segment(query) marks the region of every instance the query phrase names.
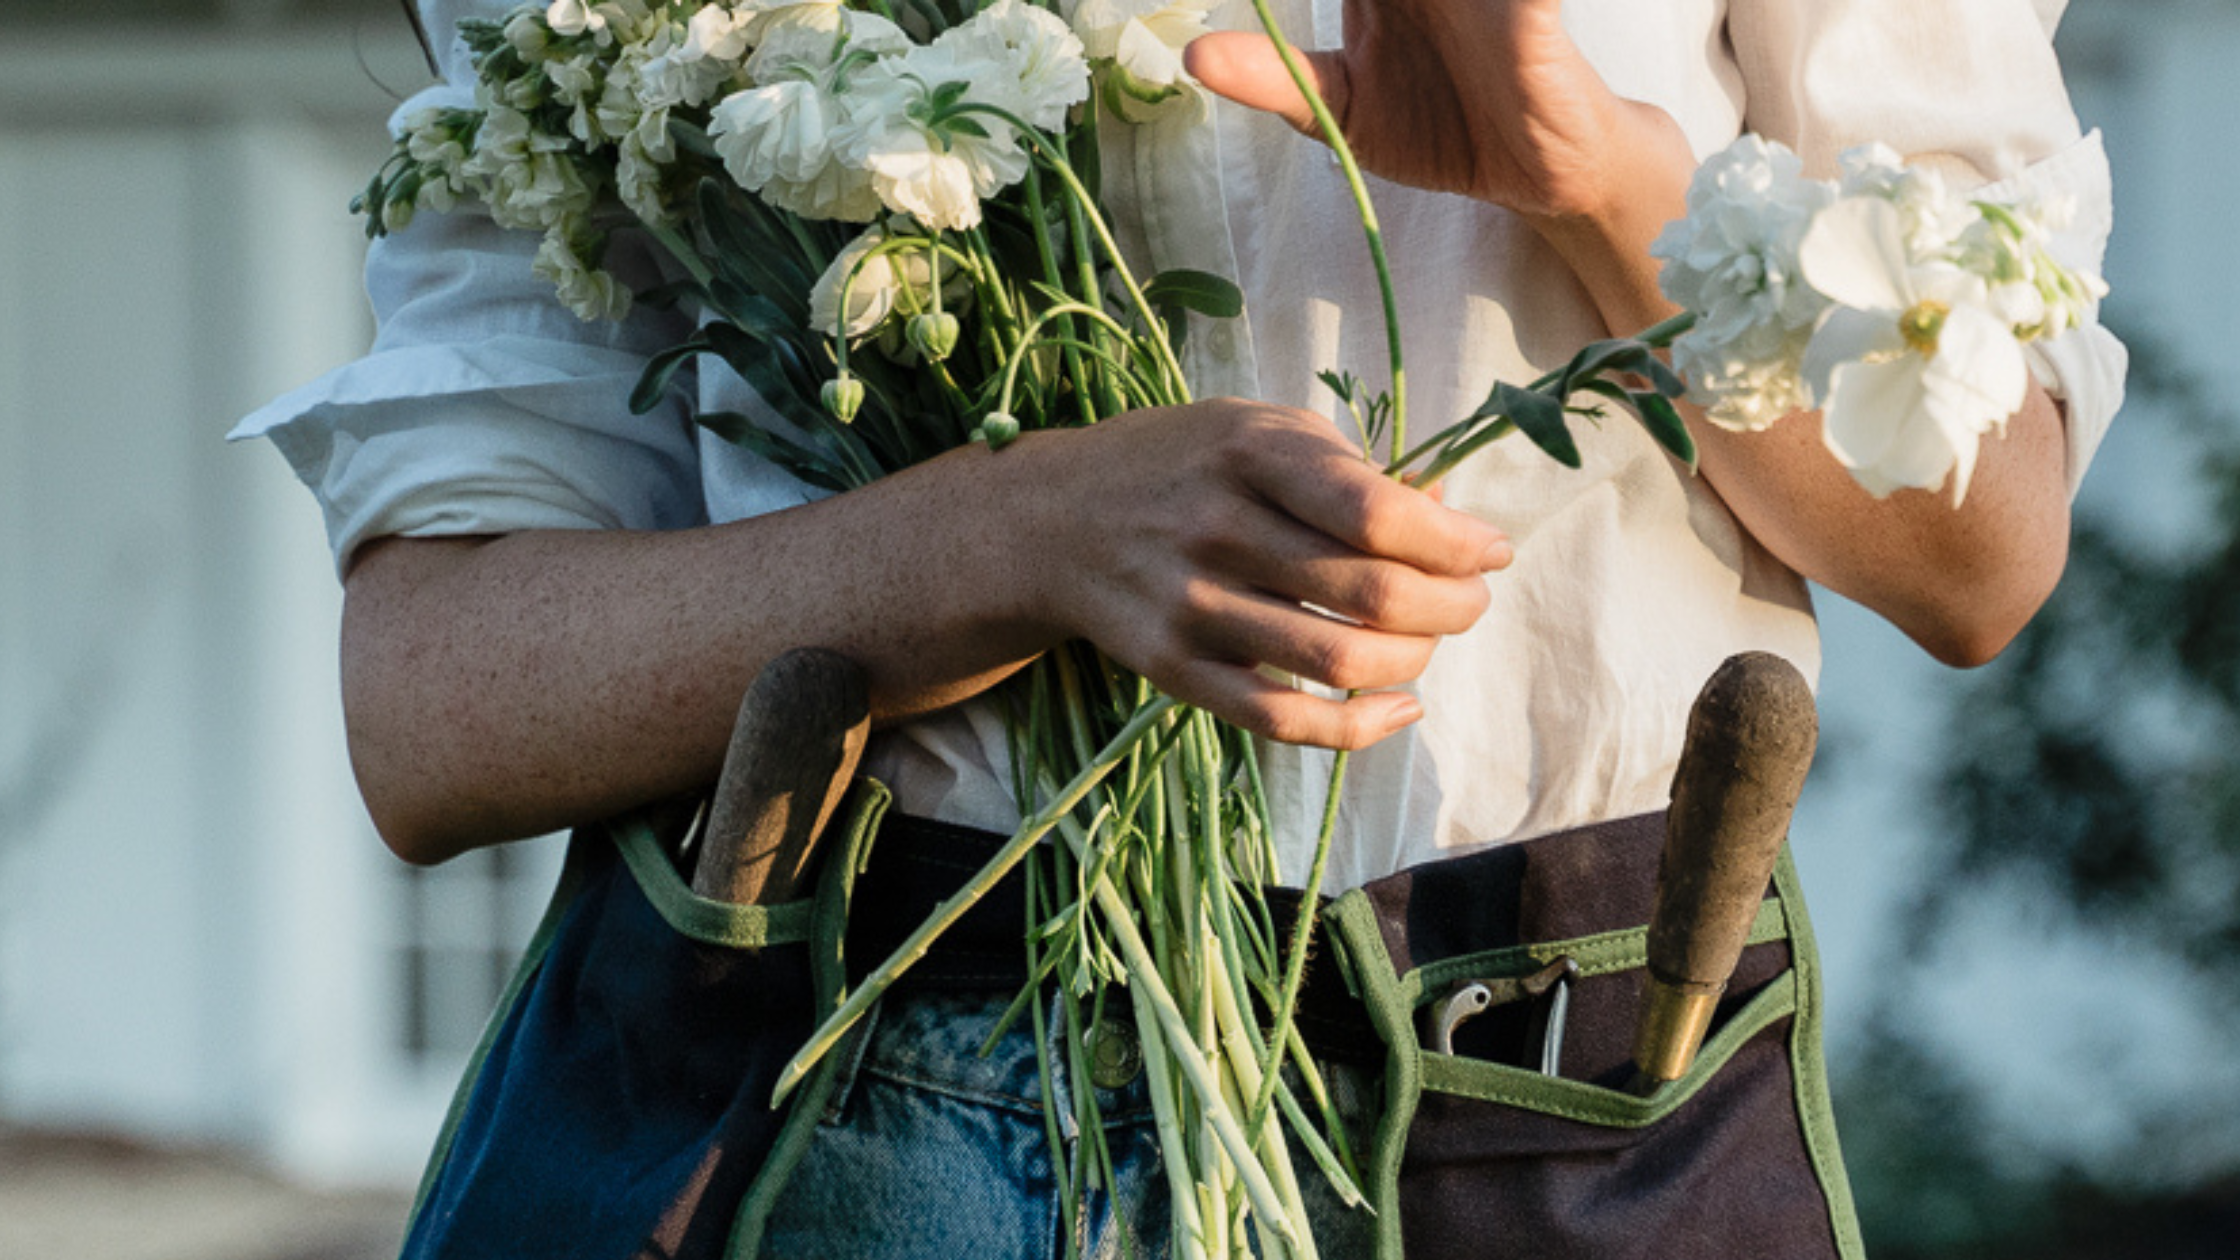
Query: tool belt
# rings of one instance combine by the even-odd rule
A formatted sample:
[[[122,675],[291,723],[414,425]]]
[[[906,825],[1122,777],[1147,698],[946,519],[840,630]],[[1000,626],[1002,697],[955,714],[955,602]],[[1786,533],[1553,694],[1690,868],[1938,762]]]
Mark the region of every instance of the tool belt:
[[[1315,1053],[1381,1081],[1381,1105],[1363,1188],[1375,1210],[1379,1260],[1856,1258],[1863,1255],[1833,1133],[1821,1056],[1817,965],[1794,874],[1785,857],[1703,1051],[1687,1075],[1644,1098],[1625,1091],[1663,816],[1649,814],[1403,871],[1329,901],[1297,1019]],[[762,908],[696,898],[678,872],[661,819],[640,814],[578,831],[554,899],[465,1076],[419,1192],[405,1260],[652,1256],[699,1260],[756,1255],[763,1225],[822,1115],[849,1042],[829,1054],[782,1113],[768,1107],[778,1072],[852,980],[878,963],[1001,842],[982,832],[888,814],[885,789],[860,780],[828,836],[815,897]],[[1014,990],[1022,983],[1023,893],[1012,878],[963,918],[896,987]],[[1562,957],[1571,959],[1556,1076],[1544,1075],[1552,997],[1519,997],[1451,1027],[1452,1054],[1425,1048],[1443,1000],[1472,982],[1512,995]]]

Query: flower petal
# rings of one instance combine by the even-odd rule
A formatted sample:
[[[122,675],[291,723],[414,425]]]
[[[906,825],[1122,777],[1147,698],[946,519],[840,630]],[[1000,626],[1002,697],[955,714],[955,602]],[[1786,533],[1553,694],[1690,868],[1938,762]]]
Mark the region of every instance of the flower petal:
[[[1823,409],[1823,440],[1829,450],[1865,489],[1879,498],[1898,488],[1933,488],[1943,481],[1958,455],[1950,434],[1933,419],[1923,381],[1925,362],[1912,355],[1881,363],[1846,363],[1835,370],[1831,393]]]
[[[1889,203],[1873,196],[1844,198],[1819,211],[1804,236],[1798,257],[1806,282],[1840,304],[1854,308],[1903,310],[1914,303],[1907,277],[1910,270],[1899,211]]]
[[[1831,378],[1844,365],[1883,359],[1907,350],[1893,310],[1860,310],[1839,306],[1829,311],[1807,345],[1799,371],[1813,399],[1824,401],[1831,397]]]

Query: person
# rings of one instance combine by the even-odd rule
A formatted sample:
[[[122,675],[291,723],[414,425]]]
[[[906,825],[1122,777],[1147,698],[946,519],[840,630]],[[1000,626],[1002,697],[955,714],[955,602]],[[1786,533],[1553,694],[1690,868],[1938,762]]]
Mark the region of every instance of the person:
[[[1245,318],[1189,346],[1201,403],[949,454],[855,492],[823,498],[743,451],[694,432],[690,408],[737,406],[744,386],[712,368],[649,417],[623,403],[644,357],[684,336],[674,317],[645,311],[618,325],[578,323],[529,272],[532,242],[468,213],[427,214],[373,248],[367,276],[381,331],[368,356],[260,410],[238,432],[271,438],[321,500],[346,591],[341,671],[352,757],[371,817],[398,856],[420,863],[597,819],[713,781],[740,695],[763,662],[801,643],[834,647],[865,666],[878,733],[865,763],[910,815],[1003,832],[1017,817],[988,688],[1053,643],[1085,637],[1171,693],[1263,736],[1287,875],[1302,871],[1330,749],[1356,749],[1329,888],[1662,808],[1694,689],[1728,654],[1756,647],[1817,669],[1809,580],[1875,609],[1942,662],[1972,666],[1994,657],[2049,594],[2063,567],[2070,498],[2121,396],[2122,348],[2095,325],[2044,346],[2027,403],[1983,452],[1964,506],[1932,493],[1864,494],[1827,455],[1809,415],[1748,435],[1692,423],[1702,460],[1692,476],[1628,423],[1583,427],[1577,472],[1512,442],[1483,453],[1432,496],[1381,478],[1330,420],[1316,371],[1384,362],[1375,286],[1341,180],[1263,38],[1226,30],[1189,49],[1188,69],[1219,100],[1204,123],[1178,116],[1107,134],[1106,193],[1132,250],[1235,277],[1248,298]],[[1701,157],[1747,129],[1787,142],[1821,175],[1847,145],[1877,139],[1966,181],[2073,198],[2068,258],[2095,267],[2109,226],[2106,159],[2074,118],[2050,43],[2062,0],[1348,0],[1276,5],[1366,167],[1393,251],[1415,415],[1460,417],[1499,379],[1527,380],[1594,337],[1643,329],[1668,313],[1649,250]],[[900,1158],[873,1184],[813,1152],[772,1238],[829,1238],[930,1165]],[[887,1017],[864,1060],[974,1026],[971,1003],[929,997]],[[406,105],[462,98],[472,77],[456,44],[438,43],[448,81]],[[507,5],[422,0],[431,33]],[[897,1197],[893,1213],[944,1211],[931,1191]],[[1216,25],[1249,27],[1249,11],[1230,4]],[[862,1154],[837,1126],[818,1143]]]

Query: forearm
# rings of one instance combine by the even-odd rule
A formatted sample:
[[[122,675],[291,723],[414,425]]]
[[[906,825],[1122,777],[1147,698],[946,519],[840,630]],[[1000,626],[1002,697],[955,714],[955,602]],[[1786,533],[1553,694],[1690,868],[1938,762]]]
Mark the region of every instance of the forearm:
[[[725,526],[663,533],[541,532],[472,540],[391,540],[368,549],[349,573],[342,648],[344,697],[354,765],[376,824],[394,849],[412,861],[438,861],[471,846],[548,831],[707,784],[718,770],[739,697],[764,662],[793,646],[824,645],[855,658],[869,674],[875,721],[891,721],[950,703],[987,686],[1044,644],[1013,598],[1016,574],[988,533],[953,526],[974,518],[959,499],[988,489],[985,466],[949,476],[901,476],[852,495]],[[963,452],[959,459],[991,465],[984,450]]]
[[[1483,575],[1508,563],[1509,546],[1496,530],[1376,473],[1324,417],[1219,400],[1121,417],[1083,430],[1027,434],[1000,453],[972,446],[830,500],[733,524],[669,533],[542,532],[475,540],[392,540],[364,553],[347,579],[342,675],[354,763],[377,825],[397,852],[419,862],[593,818],[712,782],[739,699],[764,661],[798,645],[833,648],[866,667],[876,722],[902,719],[976,695],[1051,643],[1085,637],[1169,693],[1265,736],[1353,749],[1375,741],[1421,713],[1411,696],[1380,691],[1416,677],[1439,636],[1468,628],[1488,600]],[[1358,694],[1326,699],[1263,677],[1262,664]]]
[[[2069,521],[2067,449],[2061,411],[2042,388],[2032,382],[2024,405],[1999,436],[1985,439],[1964,505],[1955,510],[1949,492],[1900,491],[1878,500],[1859,487],[1825,449],[1817,413],[1791,415],[1762,433],[1735,433],[1710,423],[1694,408],[1685,408],[1699,447],[1699,470],[1752,535],[1792,569],[1882,614],[1939,660],[1961,666],[1982,664],[2003,648],[2049,595],[2065,566]],[[1576,271],[1608,325],[1621,334],[1645,328],[1677,311],[1662,295],[1648,247],[1665,222],[1685,212],[1685,171],[1676,172],[1670,147],[1613,166],[1632,177],[1592,211],[1531,220]]]

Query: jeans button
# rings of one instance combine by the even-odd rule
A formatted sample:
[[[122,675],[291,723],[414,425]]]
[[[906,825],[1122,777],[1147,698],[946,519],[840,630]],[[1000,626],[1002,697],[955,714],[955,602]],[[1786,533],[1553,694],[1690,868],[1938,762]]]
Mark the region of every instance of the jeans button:
[[[1100,1089],[1117,1090],[1131,1083],[1142,1069],[1142,1053],[1138,1037],[1132,1024],[1107,1019],[1091,1028],[1087,1046],[1093,1083]]]

